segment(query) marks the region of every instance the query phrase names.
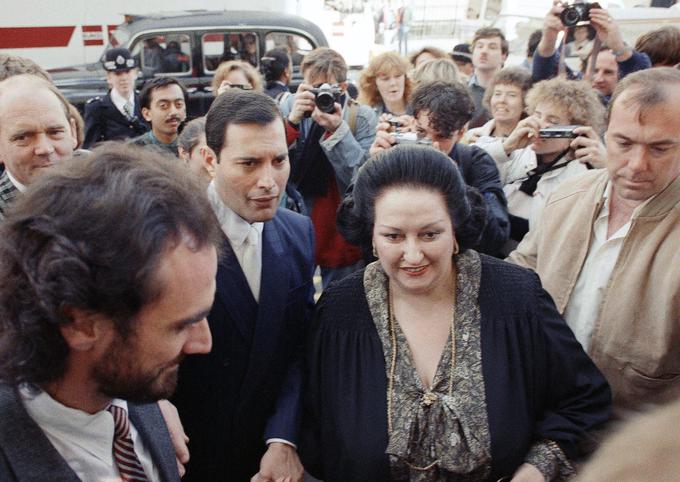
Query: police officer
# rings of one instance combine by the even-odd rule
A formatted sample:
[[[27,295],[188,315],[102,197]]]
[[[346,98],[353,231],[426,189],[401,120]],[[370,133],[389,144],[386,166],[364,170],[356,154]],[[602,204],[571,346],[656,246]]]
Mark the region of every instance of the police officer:
[[[141,115],[138,96],[135,91],[135,82],[137,75],[136,61],[126,48],[115,48],[107,51],[103,62],[103,66],[107,73],[107,81],[112,88],[106,96],[90,99],[85,106],[85,136],[83,147],[88,148],[99,142],[109,140],[121,140],[141,135],[148,131],[149,127]]]

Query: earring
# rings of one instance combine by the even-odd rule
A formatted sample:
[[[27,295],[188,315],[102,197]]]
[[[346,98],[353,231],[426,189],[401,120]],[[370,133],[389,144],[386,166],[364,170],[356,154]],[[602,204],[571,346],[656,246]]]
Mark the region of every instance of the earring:
[[[459,249],[459,245],[457,241],[457,240],[454,239],[454,247],[453,254],[456,255],[458,254],[460,250]]]

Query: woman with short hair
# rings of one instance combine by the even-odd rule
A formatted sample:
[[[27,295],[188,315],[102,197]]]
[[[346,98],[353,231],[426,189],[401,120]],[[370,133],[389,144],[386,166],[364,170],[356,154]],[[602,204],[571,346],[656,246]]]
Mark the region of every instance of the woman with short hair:
[[[373,58],[362,72],[359,81],[359,93],[358,102],[372,107],[378,116],[385,114],[399,116],[407,113],[408,102],[412,88],[412,83],[408,76],[409,66],[407,61],[397,53],[387,52]]]

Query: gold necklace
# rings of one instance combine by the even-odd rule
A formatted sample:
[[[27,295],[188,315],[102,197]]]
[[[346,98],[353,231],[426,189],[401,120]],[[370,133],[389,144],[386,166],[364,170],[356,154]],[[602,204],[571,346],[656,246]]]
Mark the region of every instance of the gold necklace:
[[[396,324],[394,313],[392,294],[388,283],[388,327],[391,343],[391,359],[390,370],[388,376],[387,399],[388,435],[391,436],[393,430],[392,401],[394,390],[394,380],[396,368],[397,355]],[[455,321],[456,291],[454,286],[453,314],[452,314],[450,327],[451,347],[451,357],[449,366],[448,397],[452,397],[456,347],[455,338]],[[437,400],[437,395],[429,389],[423,396],[422,405],[429,406]],[[436,464],[437,461],[424,468],[411,467],[422,470],[428,470]]]

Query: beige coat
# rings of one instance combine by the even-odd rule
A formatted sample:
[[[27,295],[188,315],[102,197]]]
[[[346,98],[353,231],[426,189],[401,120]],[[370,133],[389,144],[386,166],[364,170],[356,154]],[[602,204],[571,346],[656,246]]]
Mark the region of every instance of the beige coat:
[[[660,403],[680,396],[680,176],[672,184],[634,214],[629,231],[625,238],[603,299],[599,317],[594,326],[589,354],[611,385],[616,408],[636,408],[645,403]],[[566,181],[549,198],[538,226],[530,231],[507,260],[536,270],[544,286],[554,299],[559,311],[564,312],[588,252],[594,222],[600,210],[608,178],[606,170],[596,170]]]

